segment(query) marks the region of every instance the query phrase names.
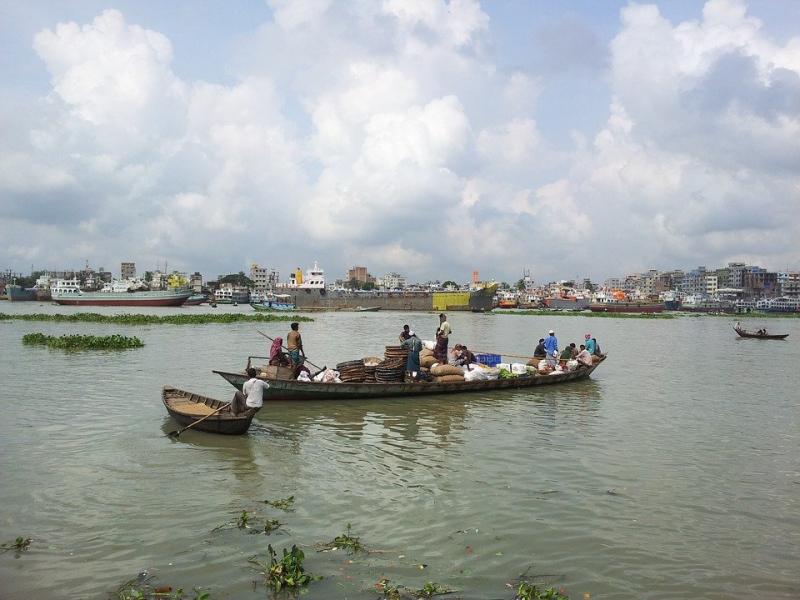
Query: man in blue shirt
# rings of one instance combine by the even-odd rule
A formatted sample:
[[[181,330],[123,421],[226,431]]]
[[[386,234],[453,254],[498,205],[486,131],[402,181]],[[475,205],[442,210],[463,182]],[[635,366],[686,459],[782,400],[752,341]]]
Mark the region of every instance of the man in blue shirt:
[[[553,330],[549,330],[549,335],[544,342],[544,347],[546,351],[548,364],[552,364],[550,365],[554,367],[557,362],[558,343]]]

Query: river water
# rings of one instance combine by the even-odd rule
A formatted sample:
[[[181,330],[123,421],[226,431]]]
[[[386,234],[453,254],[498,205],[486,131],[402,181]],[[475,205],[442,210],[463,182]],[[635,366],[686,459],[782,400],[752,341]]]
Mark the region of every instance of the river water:
[[[0,321],[2,399],[0,425],[0,543],[22,535],[34,540],[23,555],[0,554],[0,598],[11,600],[57,598],[107,598],[120,584],[145,571],[163,585],[208,588],[213,598],[263,598],[267,593],[247,558],[296,543],[306,551],[306,569],[325,578],[310,585],[306,598],[376,598],[373,586],[381,576],[415,589],[430,580],[458,590],[462,598],[513,598],[509,585],[523,574],[565,589],[572,599],[712,598],[796,598],[800,596],[800,446],[798,405],[800,319],[769,319],[769,330],[790,333],[788,341],[738,340],[725,317],[684,317],[668,320],[452,314],[453,339],[477,350],[528,354],[547,329],[554,328],[562,345],[592,332],[610,357],[587,381],[514,392],[375,401],[271,403],[259,413],[248,435],[231,438],[187,431],[176,442],[164,434],[176,428],[161,405],[160,390],[165,383],[227,400],[234,390],[210,369],[241,369],[248,354],[265,355],[268,346],[256,330],[285,337],[288,324],[124,327],[115,325]],[[437,321],[434,313],[325,313],[300,326],[309,358],[321,365],[381,353],[407,322],[425,338],[432,337]],[[30,332],[138,335],[147,346],[124,352],[62,352],[21,345],[22,335]],[[372,553],[316,552],[314,546],[343,533],[348,525]],[[285,526],[268,536],[230,527],[212,531],[246,509],[257,524],[275,517]],[[2,303],[3,312],[68,312],[76,309],[29,303]],[[294,512],[282,512],[262,500],[295,497]],[[207,307],[160,310],[159,314],[204,312]],[[215,310],[250,311],[249,306]]]

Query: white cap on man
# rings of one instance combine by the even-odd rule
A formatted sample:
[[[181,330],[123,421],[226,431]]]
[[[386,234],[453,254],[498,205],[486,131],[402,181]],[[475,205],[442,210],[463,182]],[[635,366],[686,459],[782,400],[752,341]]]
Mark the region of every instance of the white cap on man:
[[[554,330],[550,329],[548,333],[551,335],[555,334],[554,333]]]

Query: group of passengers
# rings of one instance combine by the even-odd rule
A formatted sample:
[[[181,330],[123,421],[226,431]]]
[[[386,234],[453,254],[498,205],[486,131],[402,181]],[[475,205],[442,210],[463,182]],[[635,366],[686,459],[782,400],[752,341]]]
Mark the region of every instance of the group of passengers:
[[[581,366],[593,366],[593,356],[602,356],[598,342],[589,332],[584,335],[584,344],[580,344],[579,349],[574,342],[567,345],[559,353],[558,341],[552,328],[546,338],[541,338],[534,351],[533,359],[528,364],[537,365],[541,360],[545,360],[549,368],[554,369],[559,365],[564,368],[569,360],[576,360]]]

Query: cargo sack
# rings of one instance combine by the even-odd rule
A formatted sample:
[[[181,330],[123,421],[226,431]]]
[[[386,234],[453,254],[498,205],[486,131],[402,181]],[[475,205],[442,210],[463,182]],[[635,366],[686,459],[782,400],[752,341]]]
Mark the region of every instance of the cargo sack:
[[[458,383],[466,381],[463,375],[454,375],[450,375],[438,376],[434,378],[434,382],[439,383]]]
[[[420,367],[430,368],[434,366],[437,362],[436,358],[432,356],[424,356],[426,357],[421,357],[420,362]]]
[[[420,358],[428,357],[432,357],[434,355],[432,350],[425,348],[424,349],[420,351]]]
[[[463,378],[464,372],[462,368],[452,365],[447,365],[441,364],[431,368],[431,372],[434,376],[439,377],[450,375],[457,375]]]

